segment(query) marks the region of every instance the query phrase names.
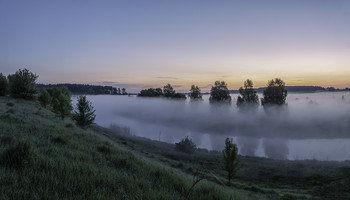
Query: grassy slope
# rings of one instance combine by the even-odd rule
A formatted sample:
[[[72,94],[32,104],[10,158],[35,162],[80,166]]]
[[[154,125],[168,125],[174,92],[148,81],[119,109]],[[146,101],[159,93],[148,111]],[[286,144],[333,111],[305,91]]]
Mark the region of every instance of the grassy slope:
[[[225,181],[225,172],[220,169],[218,164],[221,154],[216,152],[197,151],[193,156],[176,152],[173,145],[141,138],[123,136],[111,133],[109,130],[96,126],[86,130],[76,127],[70,119],[60,120],[49,111],[41,108],[37,103],[23,100],[0,97],[0,199],[152,199],[231,199],[296,199],[303,199],[313,197],[313,199],[350,199],[349,162],[281,161],[260,158],[242,157],[244,165],[232,187],[222,186]],[[23,141],[27,142],[33,150],[33,154],[24,154],[25,162],[8,166],[8,163],[15,162],[4,155],[14,154],[10,150],[20,143],[19,147],[24,146]],[[192,178],[195,174],[205,179],[195,186],[193,190],[189,190],[193,182]],[[12,102],[15,106],[7,106],[7,102]]]
[[[0,199],[139,199],[231,199],[252,199],[244,191],[232,190],[204,181],[200,182],[191,191],[192,178],[174,172],[165,166],[150,163],[117,145],[118,141],[110,140],[113,134],[97,126],[87,130],[76,127],[70,119],[61,120],[53,115],[50,111],[41,108],[36,102],[0,97]],[[9,103],[14,103],[12,107]]]

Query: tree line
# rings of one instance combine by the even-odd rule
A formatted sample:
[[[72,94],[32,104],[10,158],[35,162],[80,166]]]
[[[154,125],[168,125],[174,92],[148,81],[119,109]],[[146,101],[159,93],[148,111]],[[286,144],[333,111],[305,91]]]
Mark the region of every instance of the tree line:
[[[125,88],[117,88],[110,86],[100,86],[96,85],[80,84],[74,84],[65,83],[61,84],[37,84],[40,90],[53,88],[60,87],[65,87],[73,94],[95,95],[103,94],[120,95],[125,95],[129,94],[127,93]]]
[[[20,69],[14,74],[10,74],[7,78],[0,72],[0,96],[4,96],[8,94],[15,98],[21,98],[31,100],[38,100],[41,105],[46,108],[49,107],[49,109],[58,115],[62,120],[67,116],[71,116],[74,121],[81,127],[85,127],[92,124],[95,118],[94,109],[90,102],[86,98],[86,96],[78,96],[78,100],[75,111],[71,103],[71,94],[67,87],[63,86],[59,87],[53,87],[48,89],[44,89],[40,92],[38,87],[36,83],[37,75],[31,72],[27,69]]]
[[[276,105],[278,106],[285,105],[287,94],[286,86],[283,80],[279,78],[276,78],[268,81],[267,86],[263,91],[263,98],[260,100],[261,104],[264,108]],[[237,107],[241,110],[252,110],[256,109],[259,105],[259,99],[256,91],[253,86],[253,80],[247,79],[239,90],[239,95],[236,103]],[[169,83],[162,88],[152,88],[141,90],[138,96],[141,97],[164,97],[178,99],[187,99],[186,95],[181,93],[177,93]],[[216,103],[231,104],[231,100],[230,92],[225,81],[216,81],[212,87],[210,93],[210,97],[209,99],[210,103]],[[188,94],[188,98],[192,101],[198,101],[203,100],[200,88],[196,85],[192,85],[190,89]]]

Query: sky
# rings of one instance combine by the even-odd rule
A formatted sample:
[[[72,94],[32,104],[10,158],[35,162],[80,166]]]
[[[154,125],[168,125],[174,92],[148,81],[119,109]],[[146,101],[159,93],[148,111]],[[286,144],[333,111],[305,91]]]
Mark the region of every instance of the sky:
[[[271,78],[282,78],[289,85],[314,85],[326,87],[332,86],[340,88],[350,87],[350,1],[346,0],[248,0],[244,1],[184,0],[144,0],[96,1],[82,0],[36,1],[0,0],[0,72],[6,75],[14,73],[19,69],[27,68],[39,76],[37,83],[82,83],[122,87],[134,92],[151,87],[161,87],[168,83],[172,84],[177,92],[187,92],[192,84],[198,85],[206,92],[216,80],[224,80],[230,89],[238,89],[247,78],[252,79],[255,87],[264,87]]]

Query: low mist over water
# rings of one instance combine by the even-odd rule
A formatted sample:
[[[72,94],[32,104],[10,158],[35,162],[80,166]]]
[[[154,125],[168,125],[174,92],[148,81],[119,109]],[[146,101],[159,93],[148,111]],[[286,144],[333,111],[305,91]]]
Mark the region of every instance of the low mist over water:
[[[232,105],[209,105],[208,96],[204,95],[204,101],[198,102],[191,102],[187,100],[172,100],[164,98],[155,98],[102,95],[87,97],[92,103],[96,110],[96,123],[105,127],[113,125],[130,128],[131,134],[171,143],[177,142],[185,136],[190,136],[198,147],[214,150],[223,150],[225,137],[232,137],[238,145],[240,154],[254,156],[263,156],[280,159],[308,159],[331,160],[350,160],[350,93],[343,92],[323,93],[289,94],[287,98],[288,107],[282,111],[271,112],[267,114],[260,105],[256,113],[241,113],[236,106],[237,95],[232,95]]]

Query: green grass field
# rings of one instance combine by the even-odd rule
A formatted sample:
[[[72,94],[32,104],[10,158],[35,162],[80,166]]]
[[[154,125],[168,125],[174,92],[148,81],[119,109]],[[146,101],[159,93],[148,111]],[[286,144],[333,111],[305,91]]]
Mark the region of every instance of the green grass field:
[[[198,150],[192,155],[175,151],[174,145],[116,133],[110,130],[95,125],[87,129],[78,128],[70,118],[62,120],[47,109],[42,108],[37,102],[0,96],[0,199],[211,199],[243,199],[350,199],[350,162],[290,161],[281,161],[262,158],[246,157],[240,157],[244,165],[231,187],[226,186],[226,174],[219,166],[221,152],[209,152],[205,150]],[[204,179],[192,187],[196,178]]]

